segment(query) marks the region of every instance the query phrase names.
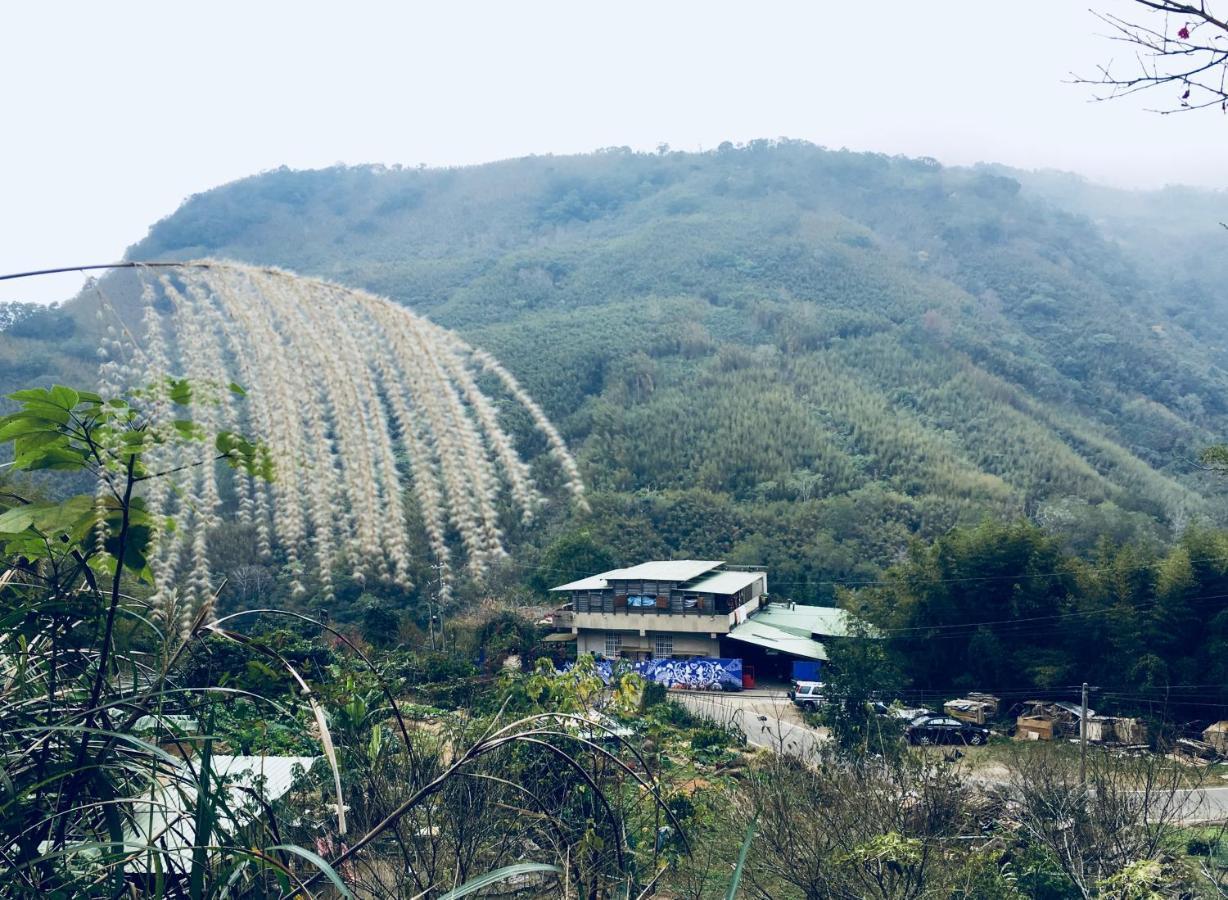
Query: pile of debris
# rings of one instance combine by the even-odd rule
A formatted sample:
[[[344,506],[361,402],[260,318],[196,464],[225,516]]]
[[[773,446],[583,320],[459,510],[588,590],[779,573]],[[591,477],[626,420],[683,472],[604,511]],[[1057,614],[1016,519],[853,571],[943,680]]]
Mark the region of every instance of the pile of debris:
[[[1076,738],[1080,736],[1083,711],[1080,705],[1071,702],[1034,700],[1022,703],[1022,710],[1016,721],[1016,736],[1018,740],[1048,741],[1061,738]],[[1086,732],[1087,740],[1092,743],[1136,747],[1146,745],[1148,737],[1145,723],[1138,719],[1129,717],[1097,716],[1095,710],[1088,708],[1087,713]]]
[[[964,698],[947,701],[943,708],[947,714],[959,720],[979,725],[984,725],[995,717],[999,710],[1000,702],[999,698],[985,693],[973,692],[968,694]]]
[[[1190,764],[1203,766],[1228,760],[1228,720],[1223,720],[1212,724],[1201,732],[1202,740],[1187,738],[1181,738],[1175,741],[1172,749],[1174,757],[1179,761]]]

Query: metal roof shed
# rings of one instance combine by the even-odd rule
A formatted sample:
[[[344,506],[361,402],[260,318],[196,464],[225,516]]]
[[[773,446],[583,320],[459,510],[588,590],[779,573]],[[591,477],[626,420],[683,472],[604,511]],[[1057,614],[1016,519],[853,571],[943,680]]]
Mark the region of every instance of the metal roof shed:
[[[726,636],[731,639],[798,657],[812,660],[827,661],[828,656],[823,645],[808,636],[802,636],[782,630],[764,622],[760,621],[759,617],[752,617],[745,622],[733,628]]]
[[[709,593],[721,595],[732,595],[762,579],[766,579],[763,572],[730,571],[718,571],[707,575],[692,583],[686,584],[684,589],[688,592],[703,593]]]

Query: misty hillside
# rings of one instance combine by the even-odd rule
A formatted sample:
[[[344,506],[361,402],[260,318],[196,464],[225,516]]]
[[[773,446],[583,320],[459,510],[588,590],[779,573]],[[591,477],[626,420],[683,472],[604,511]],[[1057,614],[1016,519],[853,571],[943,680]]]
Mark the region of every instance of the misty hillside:
[[[593,519],[577,524],[625,560],[670,552],[767,564],[800,595],[822,593],[814,581],[868,573],[899,554],[911,534],[931,535],[984,516],[1030,516],[1062,533],[1159,541],[1189,522],[1220,518],[1215,484],[1188,462],[1200,446],[1228,435],[1228,305],[1215,267],[1195,263],[1225,235],[1214,220],[1218,197],[1198,193],[1185,222],[1179,196],[1114,192],[1061,176],[944,168],[934,162],[823,150],[808,144],[760,142],[703,154],[604,152],[584,156],[530,158],[456,170],[354,168],[266,173],[193,197],[128,252],[133,260],[218,256],[291,268],[390,295],[496,354],[541,402],[577,453],[596,495]]]

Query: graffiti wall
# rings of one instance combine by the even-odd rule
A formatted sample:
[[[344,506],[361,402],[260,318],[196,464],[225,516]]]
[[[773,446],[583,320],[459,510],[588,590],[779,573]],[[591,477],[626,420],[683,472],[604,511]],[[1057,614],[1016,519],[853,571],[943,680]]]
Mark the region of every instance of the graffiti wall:
[[[742,659],[732,659],[699,657],[683,659],[653,659],[629,665],[628,670],[636,672],[646,679],[662,684],[669,688],[729,692],[742,690]],[[608,684],[612,676],[615,662],[605,659],[597,659],[595,664],[598,675]]]
[[[742,659],[692,658],[687,659],[656,659],[643,662],[636,667],[639,673],[648,680],[654,681],[671,688],[716,691],[742,691]]]

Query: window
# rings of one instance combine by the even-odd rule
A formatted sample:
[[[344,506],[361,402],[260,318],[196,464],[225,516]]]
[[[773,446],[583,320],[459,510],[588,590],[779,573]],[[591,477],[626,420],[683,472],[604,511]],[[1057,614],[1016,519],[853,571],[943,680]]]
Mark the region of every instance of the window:
[[[622,642],[622,635],[617,632],[607,632],[605,635],[605,656],[609,658],[617,658],[621,650]]]
[[[654,657],[659,659],[668,658],[673,655],[673,636],[669,634],[654,634]]]

